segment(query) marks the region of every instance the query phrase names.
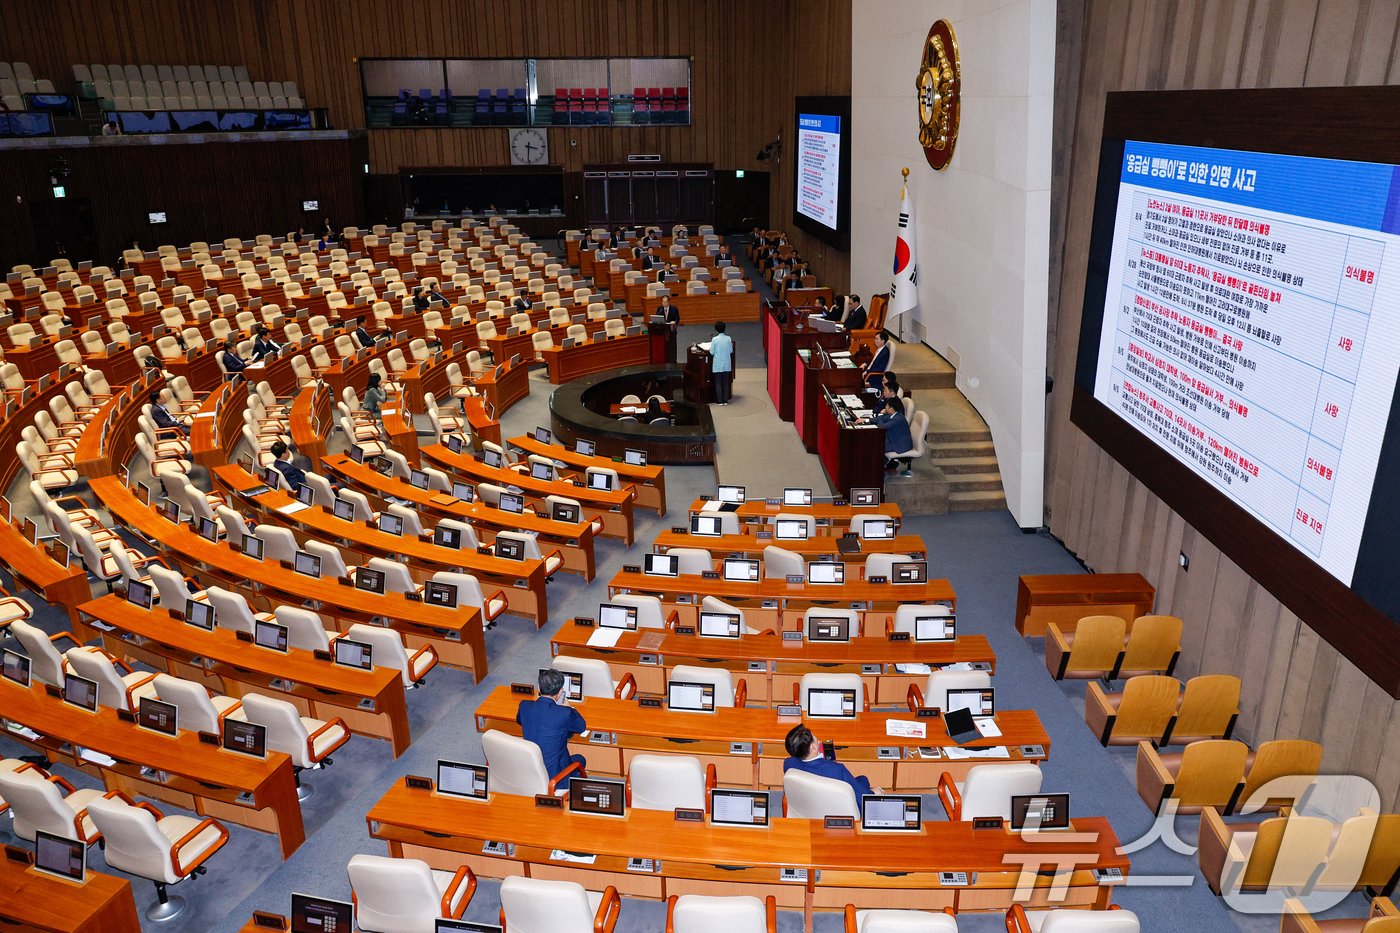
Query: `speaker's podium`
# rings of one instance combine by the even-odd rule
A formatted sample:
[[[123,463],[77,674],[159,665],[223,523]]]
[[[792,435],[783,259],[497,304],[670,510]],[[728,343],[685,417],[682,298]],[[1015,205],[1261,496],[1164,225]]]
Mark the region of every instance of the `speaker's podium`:
[[[676,349],[677,345],[676,334],[673,328],[662,320],[656,314],[647,322],[647,332],[650,338],[650,359],[653,364],[669,364],[676,359]]]
[[[690,403],[698,405],[707,404],[713,401],[712,353],[698,345],[691,345],[688,350],[683,376],[685,397]]]

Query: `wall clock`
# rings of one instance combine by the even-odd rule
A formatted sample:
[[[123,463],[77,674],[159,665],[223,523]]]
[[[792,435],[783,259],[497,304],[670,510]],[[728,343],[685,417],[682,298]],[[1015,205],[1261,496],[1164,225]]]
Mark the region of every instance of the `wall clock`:
[[[956,40],[950,24],[945,20],[938,20],[930,29],[925,42],[916,82],[919,116],[919,140],[931,167],[938,171],[947,166],[953,154],[957,138],[960,113],[960,64]]]
[[[531,128],[512,129],[510,136],[510,145],[511,161],[513,165],[530,165],[547,164],[549,159],[547,135],[542,130]]]

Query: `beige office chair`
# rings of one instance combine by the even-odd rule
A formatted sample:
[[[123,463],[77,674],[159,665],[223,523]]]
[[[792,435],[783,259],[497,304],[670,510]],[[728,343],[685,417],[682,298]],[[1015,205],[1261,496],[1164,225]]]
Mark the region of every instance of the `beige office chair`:
[[[157,697],[162,701],[176,706],[178,711],[177,720],[181,730],[222,735],[222,721],[241,707],[241,702],[235,698],[212,693],[203,685],[162,673],[156,675],[154,682]]]
[[[512,933],[598,933],[614,930],[622,907],[617,890],[610,885],[603,893],[590,892],[574,882],[546,880],[515,875],[505,878],[500,887],[501,925]]]
[[[783,774],[783,813],[787,818],[820,820],[828,816],[860,816],[859,802],[851,785],[842,780],[815,775],[793,768]]]
[[[944,772],[939,779],[938,794],[950,821],[969,821],[976,817],[997,816],[1009,821],[1011,817],[1011,800],[1013,796],[1036,794],[1040,792],[1043,773],[1038,765],[1031,763],[1007,763],[1009,764],[975,765],[969,769],[963,782],[956,782],[950,772]]]
[[[298,798],[304,800],[313,794],[313,788],[300,780],[300,772],[306,769],[328,766],[332,763],[330,754],[350,739],[350,730],[340,717],[325,722],[308,717],[301,717],[296,707],[289,702],[255,694],[248,694],[243,697],[242,719],[263,725],[267,731],[267,744],[270,749],[286,753],[291,759],[297,780]]]
[[[667,549],[666,556],[677,557],[678,572],[683,575],[698,575],[714,570],[714,561],[709,550],[701,548],[691,548],[679,547]]]
[[[955,911],[949,906],[939,913],[911,910],[885,909],[858,910],[852,905],[847,905],[844,914],[844,933],[957,933],[958,928]]]
[[[721,930],[727,933],[777,933],[776,898],[771,894],[764,900],[751,896],[715,896],[689,894],[669,896],[667,903],[667,933],[714,933]]]
[[[427,673],[437,665],[439,659],[436,651],[431,644],[425,644],[410,655],[406,649],[401,634],[391,629],[357,623],[350,626],[344,637],[371,645],[374,666],[394,668],[399,671],[406,690],[423,686]]]
[[[367,933],[433,933],[437,919],[461,919],[475,892],[478,880],[465,864],[452,872],[431,869],[427,863],[416,859],[358,854],[352,857],[347,867],[356,909],[356,926]]]
[[[575,761],[557,775],[549,775],[544,765],[541,749],[536,744],[521,737],[494,730],[489,730],[482,734],[482,745],[490,771],[492,792],[532,797],[543,794],[561,795],[567,791],[566,779],[573,775],[586,778],[586,771]]]
[[[710,791],[716,786],[716,769],[713,763],[703,766],[698,758],[666,754],[639,754],[631,757],[627,771],[627,801],[629,807],[670,812],[678,808],[707,809]]]
[[[889,581],[892,577],[894,563],[913,561],[912,555],[904,554],[882,554],[872,554],[866,558],[864,566],[864,577],[867,581],[873,577],[883,577]]]
[[[582,694],[584,698],[593,697],[628,699],[635,697],[637,690],[635,677],[629,673],[620,680],[613,680],[610,664],[600,659],[575,658],[564,655],[557,655],[551,661],[551,669],[578,674],[582,677]]]
[[[1115,905],[1106,910],[1076,909],[1064,908],[1027,910],[1020,904],[1013,904],[1006,914],[1006,928],[1009,933],[1140,933],[1140,924],[1137,915]]]
[[[67,669],[76,675],[97,683],[97,705],[119,710],[136,711],[142,698],[156,696],[155,673],[132,670],[130,665],[97,647],[82,646],[69,649],[64,656]]]
[[[37,832],[41,831],[90,844],[98,840],[99,832],[88,814],[89,805],[103,796],[103,791],[95,789],[76,789],[60,776],[47,774],[39,768],[0,770],[0,798],[8,804],[13,821],[11,828],[16,837],[31,842],[36,841]]]
[[[802,555],[774,545],[769,545],[764,548],[762,553],[763,567],[763,578],[783,580],[789,575],[806,577],[806,565]]]
[[[671,671],[667,678],[668,682],[672,681],[707,684],[714,688],[716,708],[741,707],[746,706],[747,694],[746,679],[740,678],[736,687],[732,673],[725,668],[678,664]]]
[[[813,606],[804,610],[801,629],[809,640],[813,638],[813,627],[822,619],[832,619],[841,618],[846,620],[848,637],[853,639],[862,633],[862,625],[860,613],[855,609],[826,606]]]
[[[273,614],[277,623],[286,627],[288,631],[288,643],[291,648],[309,652],[330,650],[330,644],[337,635],[325,628],[320,616],[311,610],[296,606],[280,605],[274,608]]]
[[[668,617],[664,613],[664,606],[658,597],[641,594],[619,594],[606,601],[611,604],[631,607],[637,610],[637,629],[651,628],[658,629],[669,628],[679,617],[679,612],[674,609]]]

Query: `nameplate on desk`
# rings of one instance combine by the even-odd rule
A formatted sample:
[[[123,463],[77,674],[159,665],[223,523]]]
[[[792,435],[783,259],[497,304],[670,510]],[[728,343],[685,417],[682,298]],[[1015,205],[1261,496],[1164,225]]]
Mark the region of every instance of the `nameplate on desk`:
[[[664,707],[663,698],[661,695],[644,694],[638,694],[638,700],[639,706],[645,708],[654,708],[659,709]]]
[[[830,830],[850,830],[854,829],[854,818],[850,816],[835,816],[829,815],[824,817],[824,828]]]
[[[777,718],[801,718],[802,714],[802,707],[797,704],[779,704],[775,709]]]
[[[719,579],[721,574],[717,571],[709,570],[701,572],[702,579]]]
[[[424,600],[420,594],[409,592],[404,592],[403,594],[405,599],[410,602],[416,602],[420,603]]]
[[[921,707],[914,711],[917,718],[938,718],[941,714],[941,707]]]
[[[526,683],[511,683],[511,691],[513,695],[534,696],[535,692],[535,687]]]
[[[705,811],[702,809],[690,808],[675,808],[674,813],[675,822],[696,822],[703,823],[705,819]]]
[[[695,626],[678,625],[677,624],[673,630],[676,635],[688,635],[692,636],[696,634],[696,630]]]
[[[714,497],[707,494],[703,494],[699,497],[701,501],[712,501]]]
[[[235,630],[235,639],[242,642],[248,642],[250,643],[254,641],[253,634],[242,630]]]
[[[888,633],[888,640],[892,642],[906,642],[910,641],[910,633],[906,631],[892,631]]]
[[[784,581],[788,584],[800,585],[805,583],[805,576],[802,574],[787,574]]]
[[[6,845],[4,848],[7,860],[28,866],[32,862],[32,855],[28,850],[14,846]]]
[[[405,786],[410,789],[431,791],[433,788],[433,783],[432,779],[427,777],[414,775],[406,775],[404,779]]]
[[[880,663],[866,663],[861,665],[861,673],[864,675],[878,675],[884,673],[884,665]]]
[[[313,649],[313,655],[314,659],[322,661],[332,661],[332,654],[328,651],[320,649]]]
[[[135,722],[135,716],[133,712],[127,709],[117,709],[117,716],[120,721],[129,722]]]
[[[624,565],[622,569],[623,573],[629,573],[636,574],[641,573],[641,567],[637,565]]]
[[[974,817],[971,822],[973,830],[992,830],[1001,829],[1003,825],[1003,820],[1000,816],[982,817]]]
[[[688,534],[688,529],[683,526],[673,526],[670,531],[674,534]]]
[[[253,925],[260,929],[266,929],[284,931],[289,929],[287,918],[282,915],[269,913],[261,911],[254,911],[252,915]]]
[[[63,693],[62,689],[58,686],[53,684],[45,684],[45,691],[47,695],[52,697],[61,698]]]
[[[563,799],[549,794],[539,794],[534,797],[536,807],[562,810],[564,805]]]
[[[836,507],[845,507],[849,505],[849,501],[846,499],[842,499],[838,498],[833,500],[832,505]]]
[[[590,617],[576,617],[574,621],[577,626],[588,628],[593,628],[595,625],[595,620]]]
[[[890,579],[886,576],[870,576],[866,582],[878,585],[883,584],[887,584]]]
[[[800,645],[804,639],[803,631],[782,631],[782,642],[786,645],[796,644]]]
[[[199,741],[204,744],[219,746],[222,744],[220,736],[215,733],[200,731],[198,734]]]

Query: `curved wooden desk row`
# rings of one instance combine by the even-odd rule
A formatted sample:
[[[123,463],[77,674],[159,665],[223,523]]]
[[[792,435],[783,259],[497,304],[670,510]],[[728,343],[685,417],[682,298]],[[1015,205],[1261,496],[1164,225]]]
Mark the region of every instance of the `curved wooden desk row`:
[[[635,488],[626,483],[621,490],[606,492],[559,481],[536,480],[527,473],[517,472],[506,467],[494,468],[466,453],[456,454],[443,445],[424,446],[420,452],[427,461],[452,476],[459,477],[474,484],[481,482],[520,488],[525,496],[540,512],[549,513],[544,499],[549,495],[563,496],[580,502],[585,518],[601,520],[605,537],[620,538],[629,548],[634,541],[634,524],[633,511],[636,495]]]
[[[436,869],[452,870],[465,863],[480,877],[501,878],[517,875],[578,882],[594,892],[614,885],[623,896],[659,899],[685,894],[774,896],[783,909],[803,910],[808,931],[814,910],[894,908],[968,911],[1005,911],[1014,901],[1030,906],[1108,907],[1112,883],[1099,881],[1094,870],[1117,868],[1125,877],[1131,867],[1107,818],[1076,818],[1073,833],[1026,835],[1000,830],[973,830],[970,822],[926,822],[920,833],[870,833],[825,829],[820,821],[772,817],[768,827],[728,827],[705,823],[677,823],[671,812],[634,809],[621,819],[536,807],[533,799],[494,793],[487,803],[446,796],[396,783],[367,814],[370,835],[387,842],[391,856],[420,858]],[[590,865],[555,859],[550,855],[563,847],[597,857]],[[629,858],[655,859],[655,871],[639,872],[627,867]],[[784,880],[781,869],[806,869],[805,878]],[[487,843],[504,843],[499,854],[483,854]],[[940,877],[943,872],[967,872],[966,880]]]
[[[789,513],[811,515],[816,519],[817,534],[841,534],[847,531],[851,522],[857,517],[888,516],[894,519],[897,531],[902,523],[902,512],[898,504],[885,502],[877,506],[860,507],[822,502],[806,506],[785,506],[779,502],[770,502],[766,499],[754,497],[740,503],[736,513],[741,524],[772,524],[777,515]],[[706,514],[705,507],[710,500],[698,499],[691,503],[688,510],[689,515]]]
[[[770,546],[776,546],[809,559],[837,560],[851,564],[861,565],[873,554],[905,554],[922,561],[928,550],[920,535],[901,535],[887,539],[862,539],[859,551],[844,553],[836,548],[837,535],[820,535],[800,540],[776,539],[772,531],[761,531],[752,526],[743,530],[749,533],[716,537],[691,534],[688,530],[683,532],[667,531],[659,533],[653,542],[653,550],[660,554],[675,548],[691,548],[707,550],[716,561],[730,556],[761,559],[763,551]],[[855,577],[856,570],[848,567],[847,573]]]
[[[570,752],[586,756],[588,773],[623,775],[636,754],[669,754],[695,756],[704,764],[715,764],[719,783],[731,786],[777,788],[783,784],[784,738],[794,726],[806,722],[821,738],[833,740],[841,751],[840,758],[855,774],[867,776],[873,785],[899,792],[933,793],[945,771],[961,782],[973,765],[1040,761],[1050,753],[1050,737],[1033,710],[1000,710],[994,718],[1003,735],[993,738],[981,738],[958,749],[948,736],[940,718],[918,719],[908,711],[867,711],[850,720],[789,718],[768,707],[727,707],[704,713],[642,707],[634,700],[591,697],[574,704],[587,722],[591,734],[570,741]],[[487,696],[475,711],[477,731],[492,729],[520,735],[515,719],[520,699],[504,684]],[[925,724],[926,737],[900,737],[887,734],[888,721]],[[1006,757],[965,757],[966,749],[1007,748]],[[1042,746],[1042,755],[1026,755],[1021,748],[1029,744]]]
[[[465,399],[464,406],[471,434],[500,445],[501,441],[500,416],[510,407],[529,394],[529,362],[522,360],[519,364],[512,366],[507,361],[500,377],[496,377],[494,369],[489,369],[474,381],[481,395]]]
[[[208,631],[174,618],[163,606],[145,610],[116,595],[108,595],[79,607],[85,619],[98,621],[113,631],[93,627],[90,621],[84,628],[101,637],[104,648],[116,656],[134,660],[162,672],[200,684],[220,694],[238,698],[252,692],[284,699],[297,707],[301,715],[326,720],[341,718],[354,733],[388,740],[397,758],[411,742],[403,679],[397,669],[377,666],[368,671],[335,664],[298,648],[278,653],[238,639],[232,630],[221,627]],[[76,632],[86,640],[88,631]]]
[[[87,869],[84,884],[80,886],[17,864],[7,858],[0,861],[0,891],[9,891],[0,900],[0,928],[18,927],[36,933],[142,933],[130,881]]]
[[[275,489],[250,497],[244,491],[266,487],[239,466],[221,466],[213,471],[215,486],[226,489],[256,510],[263,521],[289,528],[300,542],[316,539],[338,547],[346,554],[346,564],[359,564],[377,556],[404,563],[417,582],[423,582],[439,570],[459,571],[476,576],[487,594],[498,588],[503,589],[509,613],[531,619],[539,627],[548,619],[545,561],[540,559],[511,560],[477,552],[471,548],[452,549],[434,544],[430,532],[424,538],[390,534],[372,525],[341,519],[319,506],[304,507],[289,493]]]
[[[557,385],[588,374],[651,362],[651,336],[644,331],[634,335],[602,340],[593,340],[567,348],[552,346],[539,351],[539,357],[545,362],[550,383]]]
[[[450,361],[465,365],[465,352],[438,358],[434,364],[425,364],[399,381],[403,389],[399,398],[381,410],[384,429],[392,446],[406,457],[414,467],[420,465],[419,440],[412,413],[425,411],[424,393],[432,391],[439,407],[452,406],[452,387],[445,368]],[[463,408],[471,434],[499,444],[500,437],[500,417],[506,410],[529,394],[530,357],[512,365],[509,360],[502,362],[499,377],[495,366],[469,380],[480,394],[463,399]]]
[[[507,444],[525,454],[547,457],[581,472],[590,467],[604,468],[615,470],[622,481],[631,485],[636,493],[636,506],[655,510],[661,516],[666,515],[666,501],[664,468],[656,465],[636,466],[609,457],[585,456],[561,444],[553,443],[543,443],[528,435],[522,435],[508,439]]]
[[[323,457],[321,464],[328,474],[341,483],[364,493],[375,508],[382,508],[389,498],[407,501],[420,512],[420,519],[425,525],[433,525],[445,517],[471,523],[483,545],[493,543],[499,531],[528,531],[536,534],[541,550],[547,553],[556,549],[564,560],[562,570],[582,575],[589,582],[595,576],[594,534],[591,522],[584,520],[574,523],[555,521],[545,516],[529,512],[517,514],[476,502],[467,502],[441,492],[420,489],[401,479],[385,475],[342,454]]]
[[[183,525],[172,523],[152,508],[142,504],[115,476],[92,480],[91,488],[104,507],[118,520],[159,549],[190,576],[242,592],[252,604],[268,607],[279,604],[305,606],[317,612],[328,626],[343,632],[353,623],[384,624],[400,632],[409,651],[431,643],[443,664],[472,671],[477,682],[487,674],[488,664],[480,611],[474,608],[447,609],[406,599],[402,594],[371,594],[327,578],[316,579],[297,573],[271,561],[257,561],[236,551],[226,543],[211,543]]]
[[[816,642],[786,643],[779,634],[745,635],[736,639],[677,634],[673,629],[623,631],[615,645],[600,648],[588,644],[597,627],[584,627],[572,621],[565,623],[551,641],[551,654],[606,661],[618,680],[631,673],[640,692],[663,693],[676,665],[695,665],[728,669],[735,683],[745,679],[749,704],[792,703],[792,689],[806,673],[849,673],[861,675],[873,704],[889,706],[905,704],[911,684],[926,685],[929,671],[952,665],[971,665],[995,675],[996,655],[985,635],[966,635],[949,642],[892,642],[879,635],[856,637],[847,643]],[[910,670],[900,671],[897,666],[911,666]]]
[[[27,688],[6,680],[0,682],[0,705],[6,720],[35,732],[37,736],[7,728],[6,736],[99,780],[109,789],[165,801],[200,814],[277,835],[285,859],[306,839],[291,761],[284,753],[271,752],[262,760],[203,743],[195,733],[184,732],[171,738],[120,720],[115,710],[103,707],[92,713],[47,695],[42,684]],[[103,766],[81,757],[81,748],[117,759],[115,764]]]

